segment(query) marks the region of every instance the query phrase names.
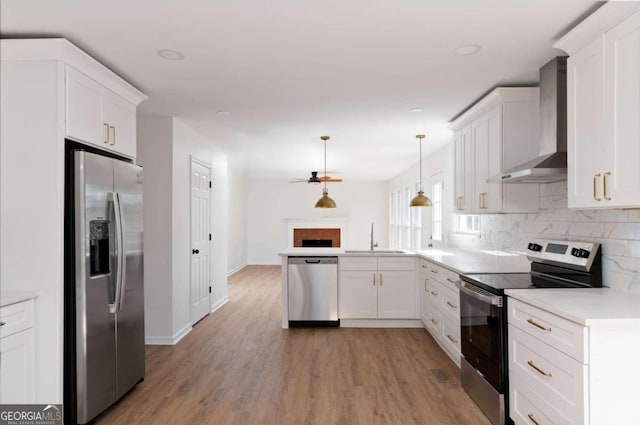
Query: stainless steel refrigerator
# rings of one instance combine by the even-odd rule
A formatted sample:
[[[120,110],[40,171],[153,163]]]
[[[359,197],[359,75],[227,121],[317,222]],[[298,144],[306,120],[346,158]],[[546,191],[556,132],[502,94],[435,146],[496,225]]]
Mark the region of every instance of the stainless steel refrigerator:
[[[67,217],[66,252],[66,264],[67,284],[65,288],[65,378],[65,421],[83,424],[93,419],[143,380],[145,371],[144,330],[142,168],[119,159],[70,148],[67,153],[67,173],[66,186],[67,193],[66,214],[72,213],[73,217]]]

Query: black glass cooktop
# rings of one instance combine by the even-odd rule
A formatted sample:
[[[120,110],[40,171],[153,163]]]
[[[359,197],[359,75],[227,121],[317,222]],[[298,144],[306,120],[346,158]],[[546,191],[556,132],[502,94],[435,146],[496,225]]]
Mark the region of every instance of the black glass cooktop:
[[[477,274],[461,275],[462,280],[473,284],[495,294],[502,295],[505,289],[519,289],[544,288],[582,287],[581,285],[561,280],[553,279],[548,277],[540,276],[529,273],[508,273],[506,274]]]

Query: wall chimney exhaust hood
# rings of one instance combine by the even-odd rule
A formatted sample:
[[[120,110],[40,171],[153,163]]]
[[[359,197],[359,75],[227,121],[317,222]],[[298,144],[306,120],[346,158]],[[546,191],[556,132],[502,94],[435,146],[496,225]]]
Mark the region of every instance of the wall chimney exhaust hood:
[[[490,177],[486,182],[493,183],[548,183],[567,180],[567,83],[566,56],[554,58],[540,69],[540,104],[541,126],[539,148],[540,156],[532,160],[513,168],[505,173]]]

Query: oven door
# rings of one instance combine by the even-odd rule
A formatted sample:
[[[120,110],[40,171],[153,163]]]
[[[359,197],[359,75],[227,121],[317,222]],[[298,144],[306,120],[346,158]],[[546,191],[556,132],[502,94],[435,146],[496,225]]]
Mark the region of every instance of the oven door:
[[[504,348],[506,332],[506,317],[502,296],[492,294],[468,282],[460,281],[456,283],[460,291],[461,348],[463,356],[469,364],[482,374],[485,379],[501,394],[505,394],[505,367]]]

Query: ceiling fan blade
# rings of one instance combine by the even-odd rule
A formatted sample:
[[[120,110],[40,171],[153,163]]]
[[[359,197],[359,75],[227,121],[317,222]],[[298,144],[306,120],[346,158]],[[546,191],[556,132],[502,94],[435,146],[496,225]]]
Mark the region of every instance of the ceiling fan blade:
[[[318,178],[321,182],[327,181],[328,182],[341,182],[344,180],[340,179],[335,179],[330,176],[326,176],[326,177],[323,176]]]

